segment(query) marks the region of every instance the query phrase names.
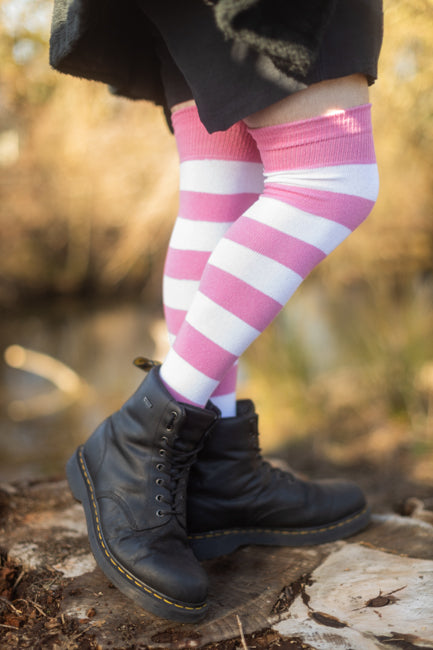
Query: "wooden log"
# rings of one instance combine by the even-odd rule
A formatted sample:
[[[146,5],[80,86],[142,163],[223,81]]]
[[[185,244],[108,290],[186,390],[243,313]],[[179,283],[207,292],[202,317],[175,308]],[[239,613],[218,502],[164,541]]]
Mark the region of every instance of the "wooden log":
[[[0,576],[0,647],[17,647],[121,649],[201,648],[210,643],[222,644],[227,639],[240,638],[240,624],[249,648],[314,648],[318,650],[386,648],[433,648],[433,526],[427,522],[390,514],[375,517],[371,526],[361,534],[346,541],[304,548],[245,547],[230,555],[204,563],[210,579],[209,614],[204,621],[195,625],[178,624],[154,617],[138,607],[111,585],[96,565],[89,549],[82,507],[73,501],[65,480],[22,486],[0,486],[0,549],[3,557]]]

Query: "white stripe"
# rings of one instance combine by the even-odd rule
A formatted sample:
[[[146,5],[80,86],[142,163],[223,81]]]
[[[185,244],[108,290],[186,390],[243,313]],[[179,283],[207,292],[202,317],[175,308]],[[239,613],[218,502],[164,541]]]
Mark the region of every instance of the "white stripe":
[[[181,250],[188,250],[205,252],[209,252],[213,250],[218,242],[230,226],[232,222],[206,222],[189,220],[178,217],[176,220],[170,240],[169,247]]]
[[[164,275],[163,282],[163,291],[164,303],[168,308],[185,310],[189,308],[198,289],[199,281],[191,280],[177,280]]]
[[[301,169],[273,172],[265,174],[265,183],[275,183],[299,187],[335,192],[364,198],[375,201],[378,193],[378,172],[376,164],[348,164],[308,169]]]
[[[237,243],[224,238],[215,250],[210,259],[209,263],[229,273],[270,297],[283,305],[287,302],[287,296],[292,294],[298,287],[302,281],[302,277],[291,269],[276,261]]]
[[[263,167],[261,163],[224,160],[190,160],[180,163],[180,191],[194,191],[215,194],[260,193],[263,189]]]
[[[261,197],[244,213],[247,217],[289,235],[318,248],[327,255],[351,233],[350,229],[345,226],[326,218],[314,215],[278,200],[270,197]]]
[[[241,319],[208,298],[200,292],[198,292],[188,313],[186,319],[188,323],[202,334],[221,347],[225,350],[236,356],[240,356],[246,348],[260,333],[260,331],[246,323]]]
[[[231,393],[226,395],[217,395],[219,396],[212,395],[211,398],[212,403],[221,411],[221,417],[234,417],[237,415],[236,410],[236,393]]]
[[[181,357],[171,348],[160,370],[161,378],[172,388],[177,392],[192,401],[198,404],[205,404],[212,393],[218,385],[218,381],[210,378],[192,366]]]

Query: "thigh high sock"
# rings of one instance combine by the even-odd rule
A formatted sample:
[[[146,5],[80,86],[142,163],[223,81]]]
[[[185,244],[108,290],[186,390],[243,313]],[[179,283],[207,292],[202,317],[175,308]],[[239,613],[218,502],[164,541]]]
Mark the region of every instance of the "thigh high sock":
[[[241,121],[225,132],[209,134],[201,123],[195,106],[175,111],[172,118],[180,160],[180,185],[179,212],[171,237],[164,270],[163,291],[164,312],[172,346],[194,297],[209,256],[227,230],[257,198],[263,189],[263,168],[256,144]],[[235,362],[213,387],[212,401],[220,408],[222,415],[227,417],[235,415],[237,366]]]
[[[250,130],[259,150],[264,167],[265,184],[263,193],[227,230],[214,249],[204,268],[198,288],[173,344],[161,368],[161,378],[176,399],[203,407],[222,379],[244,351],[273,319],[310,271],[353,231],[369,214],[377,197],[378,179],[371,125],[370,105],[363,105],[311,119]]]

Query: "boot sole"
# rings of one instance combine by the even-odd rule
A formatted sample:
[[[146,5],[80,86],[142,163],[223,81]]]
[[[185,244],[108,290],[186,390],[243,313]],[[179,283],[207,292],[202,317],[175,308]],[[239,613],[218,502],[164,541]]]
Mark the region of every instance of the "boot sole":
[[[117,560],[110,550],[104,538],[100,523],[100,516],[94,488],[80,447],[68,461],[66,467],[67,479],[74,498],[82,504],[85,513],[89,540],[91,549],[97,563],[106,576],[120,591],[133,600],[144,609],[160,617],[183,622],[195,622],[201,620],[207,613],[207,603],[194,604],[178,601],[154,589],[135,576]]]
[[[227,529],[190,534],[188,538],[192,549],[198,560],[212,559],[232,552],[241,546],[250,545],[264,545],[297,547],[298,546],[316,545],[331,542],[353,535],[367,526],[370,520],[371,514],[370,509],[367,505],[365,508],[338,521],[316,527],[286,529],[254,528]]]

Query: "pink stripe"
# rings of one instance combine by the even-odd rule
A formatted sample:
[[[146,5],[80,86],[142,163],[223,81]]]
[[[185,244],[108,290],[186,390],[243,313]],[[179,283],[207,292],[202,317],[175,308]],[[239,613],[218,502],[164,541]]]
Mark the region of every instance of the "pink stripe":
[[[363,105],[337,113],[301,121],[249,130],[258,145],[266,172],[301,168],[310,168],[351,163],[361,163],[370,164],[376,162],[371,124],[370,105]]]
[[[281,309],[281,305],[276,301],[241,280],[218,268],[208,264],[200,286],[200,291],[209,298],[219,305],[240,318],[245,322],[261,332]]]
[[[234,364],[225,375],[220,383],[213,393],[214,396],[219,396],[228,395],[236,391],[238,365]]]
[[[210,252],[195,251],[189,250],[184,250],[169,248],[167,254],[164,270],[164,275],[173,278],[181,280],[200,280],[205,266],[210,255]]]
[[[353,231],[368,215],[371,211],[374,205],[374,201],[361,197],[328,191],[315,189],[308,189],[276,184],[267,185],[263,195],[280,200],[292,206],[314,215],[325,218],[345,226]]]
[[[327,256],[321,250],[314,246],[282,232],[265,224],[255,221],[245,216],[234,224],[226,235],[226,238],[236,242],[258,253],[276,261],[299,274],[302,278],[306,277],[313,267]]]
[[[193,106],[176,111],[172,115],[172,119],[180,160],[197,159],[207,159],[238,160],[250,162],[261,162],[260,154],[254,141],[243,122],[238,122],[227,130],[209,134],[201,122],[198,113],[197,108]]]
[[[259,195],[258,193],[244,193],[229,195],[222,195],[188,191],[180,191],[179,216],[190,220],[201,221],[218,222],[225,223],[234,221],[256,201]]]
[[[237,357],[225,350],[195,329],[186,320],[182,328],[181,335],[176,338],[173,348],[179,356],[185,360],[196,369],[205,374],[206,376],[217,380],[224,375],[237,359]]]
[[[225,375],[213,394],[216,396],[227,395],[236,391],[238,367],[236,362]],[[184,321],[187,312],[182,310],[178,310],[166,307],[164,309],[167,326],[169,333],[175,336],[177,335]]]
[[[164,313],[168,331],[170,334],[176,336],[185,318],[187,312],[183,310],[175,309],[168,307],[164,304]]]

